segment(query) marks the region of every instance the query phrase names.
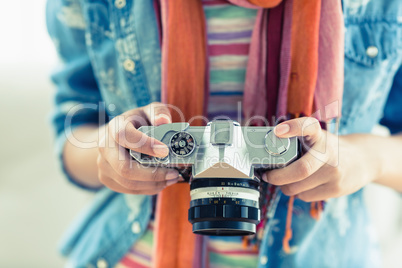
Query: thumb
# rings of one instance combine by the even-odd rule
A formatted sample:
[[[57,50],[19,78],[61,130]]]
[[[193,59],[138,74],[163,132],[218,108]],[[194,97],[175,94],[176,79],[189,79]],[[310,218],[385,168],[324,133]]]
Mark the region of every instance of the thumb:
[[[167,106],[165,104],[158,102],[154,102],[144,107],[143,110],[149,122],[154,126],[158,126],[164,124],[172,123],[171,115],[169,110]]]
[[[308,137],[309,141],[313,143],[320,139],[322,134],[322,130],[320,124],[318,120],[312,117],[301,117],[303,118],[298,118],[286,121],[276,126],[274,130],[275,135],[282,138],[298,137]]]

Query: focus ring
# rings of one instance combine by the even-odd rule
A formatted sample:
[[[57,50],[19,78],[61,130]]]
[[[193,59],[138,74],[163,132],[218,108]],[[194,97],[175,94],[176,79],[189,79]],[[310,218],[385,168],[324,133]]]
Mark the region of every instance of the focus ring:
[[[208,220],[227,219],[233,220],[236,219],[247,222],[258,223],[260,220],[260,210],[255,207],[251,207],[236,205],[212,205],[208,206],[197,206],[189,208],[189,213],[188,218],[191,223],[195,222]]]
[[[257,201],[250,200],[239,198],[201,198],[203,199],[199,199],[191,200],[190,205],[190,207],[198,206],[213,205],[237,205],[260,208],[259,207],[259,205]]]

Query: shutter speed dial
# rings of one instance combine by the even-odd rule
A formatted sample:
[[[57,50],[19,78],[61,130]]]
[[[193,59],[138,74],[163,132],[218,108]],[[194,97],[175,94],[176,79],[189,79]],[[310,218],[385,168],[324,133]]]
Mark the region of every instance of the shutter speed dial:
[[[276,136],[272,130],[269,130],[265,137],[265,148],[268,153],[275,156],[283,154],[289,149],[290,143],[290,139],[288,138],[280,138]]]
[[[181,157],[185,157],[189,155],[194,151],[195,147],[195,141],[192,135],[186,132],[177,132],[177,133],[173,135],[170,141],[170,147],[173,153],[177,156]]]

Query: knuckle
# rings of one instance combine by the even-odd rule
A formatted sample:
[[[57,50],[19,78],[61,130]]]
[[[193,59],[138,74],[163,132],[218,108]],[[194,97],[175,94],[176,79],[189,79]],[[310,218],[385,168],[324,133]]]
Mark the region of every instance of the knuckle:
[[[134,181],[122,179],[120,182],[123,187],[127,189],[132,191],[137,190],[138,186],[138,182],[136,181]]]
[[[342,184],[340,180],[335,180],[337,181],[333,182],[331,189],[332,189],[332,194],[339,195],[342,191]]]
[[[157,169],[152,171],[151,176],[152,181],[156,182],[160,181],[164,182],[165,174],[166,176],[166,171],[164,171],[159,168]]]
[[[160,181],[156,182],[154,186],[155,190],[159,189],[161,190],[167,186],[167,181]]]
[[[99,173],[98,176],[100,183],[103,183],[101,184],[106,185],[108,180],[106,179],[108,178],[101,173]]]
[[[279,176],[275,175],[277,173],[273,171],[271,171],[266,173],[266,181],[271,184],[276,185],[281,185],[280,181]]]
[[[116,140],[118,143],[122,143],[126,141],[126,134],[125,129],[126,128],[122,127],[117,130],[115,135],[116,139]]]
[[[320,123],[319,122],[316,118],[312,117],[306,117],[305,124],[308,126],[320,127]]]
[[[308,132],[318,132],[321,128],[320,122],[315,118],[313,117],[305,117],[305,121],[304,119],[303,122],[299,121],[299,125],[303,133],[306,131]],[[308,131],[307,130],[308,128]]]
[[[281,190],[283,193],[284,194],[288,196],[291,196],[292,195],[290,191],[288,186],[284,185],[286,186],[282,186],[281,189]]]
[[[125,178],[126,178],[130,176],[130,169],[127,163],[129,162],[125,161],[121,161],[118,166],[118,169],[117,170],[119,175]]]
[[[152,104],[152,108],[153,107],[156,109],[162,109],[166,108],[166,105],[164,103],[158,102],[153,102]]]
[[[119,124],[114,132],[114,140],[121,145],[125,145],[127,143],[135,143],[135,140],[130,141],[129,139],[132,139],[136,136],[130,131],[134,128],[132,128],[132,123],[130,120],[126,120],[124,121],[120,121]]]
[[[153,102],[152,104],[153,108],[157,110],[162,109],[166,109],[167,107],[167,105],[163,103],[159,102]]]
[[[316,126],[320,126],[319,120],[314,117],[309,117],[309,119],[311,122],[311,124],[315,124]]]
[[[313,169],[311,162],[307,160],[303,160],[305,161],[300,161],[299,166],[299,172],[300,176],[304,178],[308,177],[312,173]]]
[[[299,193],[299,188],[297,184],[289,184],[291,185],[287,185],[287,191],[289,195],[295,195]]]
[[[156,108],[157,108],[162,104],[158,102],[153,102],[148,105],[144,107],[146,111],[150,113],[151,114],[155,112]]]
[[[294,126],[298,129],[296,130],[303,130],[303,127],[306,120],[303,120],[303,118],[298,118],[294,120],[295,124]]]
[[[341,186],[341,185],[343,181],[342,172],[339,167],[338,169],[337,167],[331,169],[331,173],[330,180],[334,182],[334,184],[339,185],[337,186]]]

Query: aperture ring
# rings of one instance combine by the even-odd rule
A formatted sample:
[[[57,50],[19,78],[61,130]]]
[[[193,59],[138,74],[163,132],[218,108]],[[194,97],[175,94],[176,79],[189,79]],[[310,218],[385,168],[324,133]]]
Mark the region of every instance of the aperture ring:
[[[256,180],[254,180],[247,178],[234,178],[236,179],[230,178],[196,178],[198,179],[193,179],[190,186],[190,190],[207,187],[235,187],[248,188],[258,190],[260,182]]]
[[[208,187],[206,188],[201,188],[195,189],[190,191],[191,200],[209,198],[238,198],[256,201],[260,200],[259,199],[259,192],[255,190],[251,189],[242,188],[234,187]]]

